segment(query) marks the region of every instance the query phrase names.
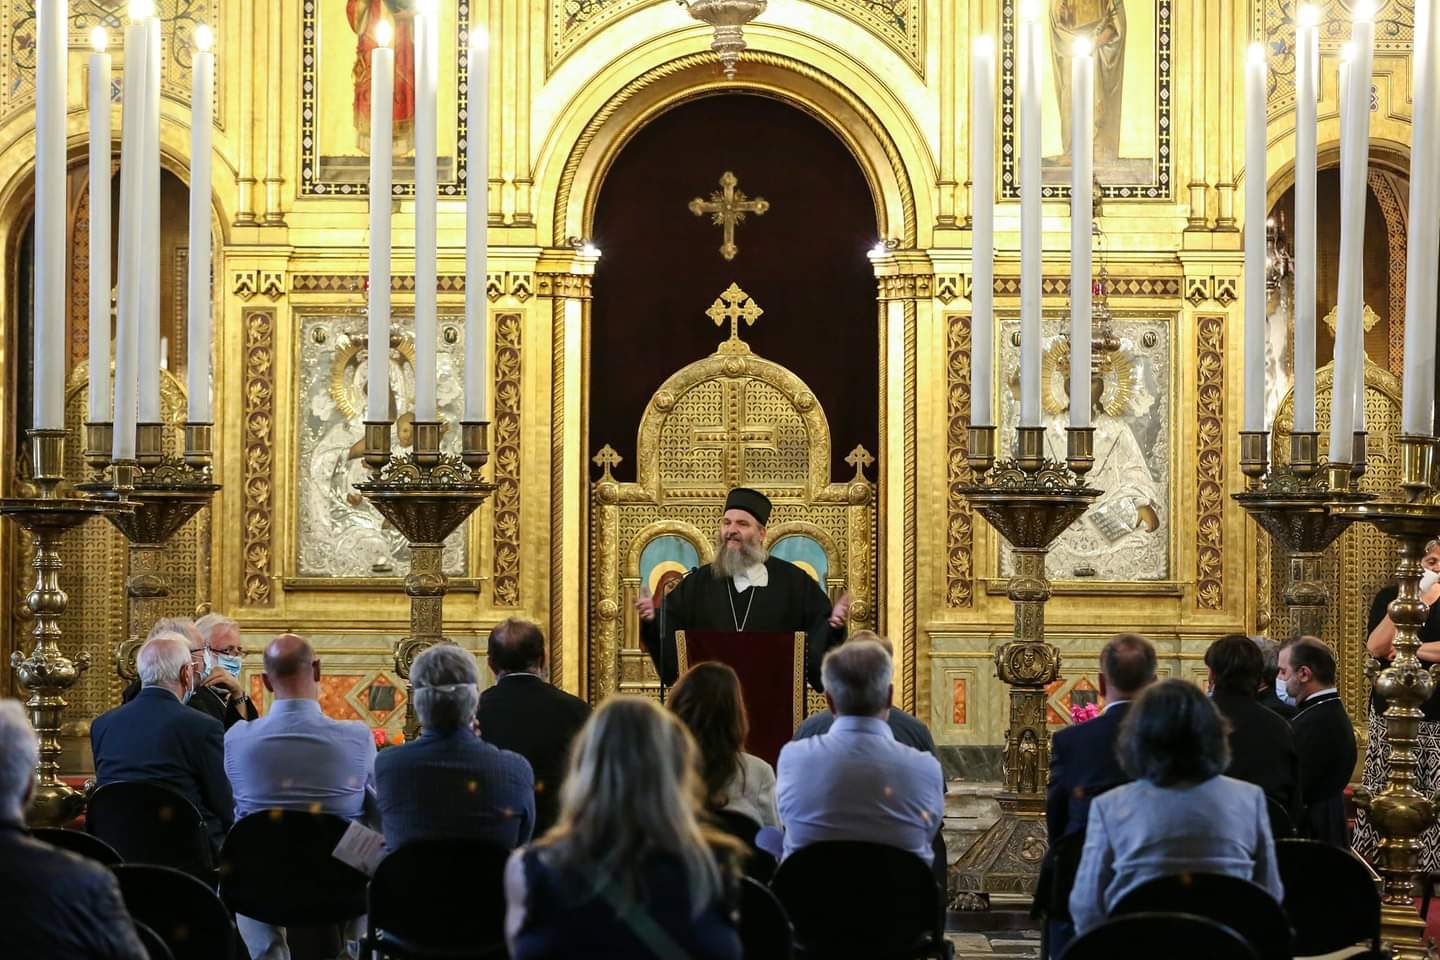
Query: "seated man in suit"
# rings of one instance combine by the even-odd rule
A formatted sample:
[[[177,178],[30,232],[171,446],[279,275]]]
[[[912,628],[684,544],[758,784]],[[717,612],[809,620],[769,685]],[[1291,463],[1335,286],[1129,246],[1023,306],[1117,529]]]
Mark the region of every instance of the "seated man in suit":
[[[1336,687],[1336,660],[1329,647],[1317,638],[1305,636],[1287,643],[1279,652],[1279,675],[1289,694],[1299,704],[1291,725],[1300,763],[1302,801],[1305,809],[1300,823],[1302,834],[1312,839],[1344,847],[1348,846],[1345,817],[1344,791],[1355,771],[1357,752],[1354,731]]]
[[[387,848],[394,850],[416,839],[451,837],[477,839],[510,849],[525,844],[532,836],[535,820],[535,780],[530,766],[524,757],[481,740],[472,729],[478,701],[478,671],[473,655],[454,644],[440,644],[427,649],[414,659],[410,674],[415,706],[422,728],[422,736],[399,747],[387,749],[377,758],[376,773],[380,811]]]
[[[139,940],[114,875],[100,864],[34,839],[25,827],[24,814],[34,791],[39,742],[20,703],[12,699],[0,700],[0,902],[5,903],[6,915],[0,930],[0,955],[55,960],[146,960],[148,954]]]
[[[148,781],[173,789],[194,804],[204,821],[214,849],[218,850],[233,820],[234,808],[231,788],[224,769],[224,729],[219,720],[185,705],[196,689],[197,673],[186,637],[164,631],[144,644],[137,655],[137,671],[143,687],[132,701],[99,716],[91,725],[91,739],[98,786],[120,781]]]
[[[1108,789],[1129,781],[1116,756],[1115,745],[1120,726],[1133,700],[1156,679],[1156,653],[1150,642],[1137,634],[1123,633],[1112,637],[1100,651],[1098,685],[1106,704],[1102,713],[1092,720],[1060,730],[1052,737],[1046,805],[1047,833],[1051,852],[1062,837],[1084,831],[1092,798]],[[1073,924],[1062,914],[1049,920],[1049,945],[1051,957],[1058,957],[1074,936]],[[1060,908],[1046,897],[1056,866],[1048,857],[1037,897],[1043,907],[1052,912]]]
[[[586,702],[552,685],[545,677],[546,653],[544,636],[537,624],[513,617],[498,624],[489,634],[487,660],[497,682],[480,695],[478,714],[479,734],[487,743],[519,754],[529,762],[534,774],[536,815],[533,835],[542,836],[556,820],[559,803],[559,789],[563,780],[571,744],[589,716],[590,708]]]
[[[225,734],[225,768],[235,795],[236,816],[241,818],[261,810],[276,808],[331,814],[352,820],[361,819],[374,789],[375,744],[369,728],[359,720],[340,721],[324,716],[319,703],[320,663],[308,641],[291,633],[276,637],[265,650],[263,682],[274,698],[265,717],[237,723]],[[253,958],[281,960],[290,956],[284,928],[272,926],[238,914],[237,927]]]
[[[917,855],[928,867],[933,864],[933,837],[943,824],[944,780],[938,759],[897,742],[889,721],[893,691],[891,657],[877,641],[851,641],[827,652],[821,666],[826,701],[837,716],[828,733],[785,744],[777,761],[777,795],[780,818],[784,827],[783,853],[786,857],[811,843],[835,840],[865,841],[897,847]]]
[[[1272,821],[1272,834],[1277,840],[1292,834],[1301,811],[1299,758],[1289,724],[1281,717],[1257,703],[1256,696],[1263,676],[1263,655],[1247,635],[1231,634],[1213,642],[1206,651],[1207,681],[1215,705],[1230,724],[1229,744],[1231,759],[1224,775],[1260,786],[1267,797],[1285,808],[1290,822]]]
[[[931,733],[922,721],[892,703],[887,720],[898,742],[938,757],[938,752]],[[799,740],[828,733],[837,715],[829,711],[820,711],[805,718],[794,732],[793,739]],[[859,630],[850,635],[847,642],[866,640],[879,643],[893,659],[894,653],[892,641],[869,630]]]
[[[146,639],[165,633],[174,633],[187,639],[196,674],[196,690],[188,701],[188,705],[221,721],[227,729],[240,720],[256,719],[258,711],[238,681],[242,663],[238,624],[217,614],[209,614],[198,623],[188,618],[168,617],[157,620]],[[139,692],[141,685],[137,678],[121,692],[122,703],[128,703]]]

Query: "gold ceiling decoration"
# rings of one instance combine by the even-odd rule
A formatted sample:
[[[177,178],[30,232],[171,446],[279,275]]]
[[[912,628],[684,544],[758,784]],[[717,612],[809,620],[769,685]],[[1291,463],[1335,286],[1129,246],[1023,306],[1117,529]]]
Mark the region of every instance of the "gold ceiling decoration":
[[[679,0],[693,18],[711,25],[715,32],[710,48],[718,54],[726,77],[731,80],[735,77],[736,65],[740,54],[746,47],[742,28],[766,9],[767,0]]]

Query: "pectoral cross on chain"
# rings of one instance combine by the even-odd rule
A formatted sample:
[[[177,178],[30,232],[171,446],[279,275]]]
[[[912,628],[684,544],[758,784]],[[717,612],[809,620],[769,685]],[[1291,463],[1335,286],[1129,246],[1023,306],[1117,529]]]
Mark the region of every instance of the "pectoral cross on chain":
[[[720,178],[721,190],[712,192],[709,202],[697,197],[689,201],[689,209],[695,216],[711,215],[712,223],[722,227],[722,244],[719,251],[725,260],[733,260],[739,251],[734,241],[736,224],[743,223],[747,213],[762,215],[769,209],[769,201],[759,197],[751,199],[737,189],[738,180],[732,171],[725,171]]]

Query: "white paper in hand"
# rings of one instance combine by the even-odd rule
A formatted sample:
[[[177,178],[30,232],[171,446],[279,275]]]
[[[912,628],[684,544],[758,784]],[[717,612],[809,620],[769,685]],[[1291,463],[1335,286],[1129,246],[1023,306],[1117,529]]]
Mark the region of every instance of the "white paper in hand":
[[[368,876],[373,876],[380,862],[386,854],[383,835],[360,824],[352,821],[332,852],[332,856]]]

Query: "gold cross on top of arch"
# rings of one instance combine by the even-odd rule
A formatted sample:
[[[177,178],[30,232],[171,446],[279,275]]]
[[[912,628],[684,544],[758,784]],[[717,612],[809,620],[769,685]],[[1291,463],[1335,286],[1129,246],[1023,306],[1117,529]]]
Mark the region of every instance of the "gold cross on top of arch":
[[[728,320],[731,328],[729,339],[721,344],[720,350],[724,352],[741,353],[748,351],[748,344],[739,338],[739,325],[742,320],[750,326],[765,312],[733,281],[730,286],[717,298],[706,312],[707,316],[712,319],[717,326],[721,326]]]
[[[747,214],[763,215],[770,207],[769,201],[760,197],[748,198],[745,193],[737,189],[738,180],[734,173],[726,170],[719,179],[721,190],[712,192],[709,202],[697,197],[689,202],[688,208],[695,216],[711,215],[712,224],[722,226],[722,242],[720,252],[725,261],[733,260],[739,251],[735,241],[735,228],[737,224],[743,223]]]

